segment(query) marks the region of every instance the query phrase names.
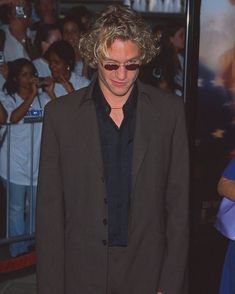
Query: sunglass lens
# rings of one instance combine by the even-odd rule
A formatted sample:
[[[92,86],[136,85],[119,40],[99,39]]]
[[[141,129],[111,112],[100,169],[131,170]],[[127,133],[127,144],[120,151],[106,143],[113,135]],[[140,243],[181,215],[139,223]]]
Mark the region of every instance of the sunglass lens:
[[[119,67],[119,65],[115,64],[106,64],[105,63],[104,68],[109,71],[117,70]]]
[[[139,68],[139,64],[135,63],[131,63],[133,64],[126,64],[125,66],[127,70],[133,71],[138,69]]]
[[[105,64],[103,65],[106,70],[110,71],[119,70],[117,69],[121,66],[117,64]],[[140,65],[136,63],[129,63],[131,64],[126,64],[125,66],[126,70],[133,71],[137,70],[138,69]]]

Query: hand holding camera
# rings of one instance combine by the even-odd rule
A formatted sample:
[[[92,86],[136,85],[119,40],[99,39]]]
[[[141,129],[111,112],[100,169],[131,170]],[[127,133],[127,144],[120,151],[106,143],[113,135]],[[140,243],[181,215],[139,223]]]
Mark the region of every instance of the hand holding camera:
[[[56,97],[54,93],[54,89],[55,83],[54,79],[51,77],[39,77],[38,79],[37,86],[42,88],[45,92],[46,91],[50,98],[52,99],[56,98]]]

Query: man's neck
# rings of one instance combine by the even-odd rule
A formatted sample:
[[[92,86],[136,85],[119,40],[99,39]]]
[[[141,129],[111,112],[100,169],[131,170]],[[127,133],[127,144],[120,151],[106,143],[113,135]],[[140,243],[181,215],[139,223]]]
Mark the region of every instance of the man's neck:
[[[104,94],[104,96],[109,105],[110,105],[111,109],[122,109],[125,104],[128,99],[129,95],[128,96],[124,95],[126,96],[116,96],[112,97],[111,95],[109,96],[108,96]]]
[[[110,105],[111,109],[121,109],[123,106],[127,101],[129,97],[133,87],[130,88],[128,92],[124,95],[123,96],[119,96],[114,94],[110,91],[107,90],[107,88],[102,86],[102,82],[99,82],[100,88],[104,96],[104,97],[109,105]]]

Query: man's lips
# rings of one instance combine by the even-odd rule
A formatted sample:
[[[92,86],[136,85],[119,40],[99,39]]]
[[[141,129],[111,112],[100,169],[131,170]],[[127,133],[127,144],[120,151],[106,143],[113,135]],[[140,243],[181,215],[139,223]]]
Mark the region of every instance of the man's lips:
[[[112,82],[115,86],[122,87],[126,86],[127,84],[127,82],[125,82],[121,81],[123,82],[112,80]]]

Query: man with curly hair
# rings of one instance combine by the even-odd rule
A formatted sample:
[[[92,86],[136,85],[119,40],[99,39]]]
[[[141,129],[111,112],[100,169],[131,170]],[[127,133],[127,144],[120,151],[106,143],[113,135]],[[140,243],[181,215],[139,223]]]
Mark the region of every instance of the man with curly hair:
[[[37,211],[37,258],[38,294],[181,294],[186,292],[185,283],[188,243],[188,156],[183,104],[181,99],[157,89],[143,84],[138,79],[139,67],[151,60],[156,53],[155,42],[150,30],[137,13],[129,8],[117,5],[106,7],[89,31],[80,40],[80,50],[86,62],[97,69],[97,75],[89,86],[52,102],[48,104],[45,111],[40,166]]]

